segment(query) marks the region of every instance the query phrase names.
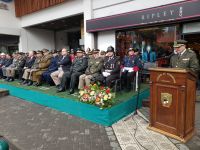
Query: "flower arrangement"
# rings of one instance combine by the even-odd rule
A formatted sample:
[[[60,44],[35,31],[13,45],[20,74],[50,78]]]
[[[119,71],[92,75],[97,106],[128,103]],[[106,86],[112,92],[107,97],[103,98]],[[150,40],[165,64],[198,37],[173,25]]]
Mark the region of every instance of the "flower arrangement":
[[[102,109],[104,108],[108,108],[112,106],[113,104],[113,102],[114,94],[112,94],[110,88],[102,86],[99,85],[101,84],[92,84],[88,86],[86,86],[82,89],[79,92],[79,97],[80,101],[90,104],[92,104],[98,106]]]

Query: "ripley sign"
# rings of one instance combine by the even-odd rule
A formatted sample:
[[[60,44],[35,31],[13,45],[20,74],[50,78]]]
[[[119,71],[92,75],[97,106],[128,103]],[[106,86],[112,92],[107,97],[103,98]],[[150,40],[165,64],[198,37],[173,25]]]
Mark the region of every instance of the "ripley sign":
[[[158,20],[167,18],[169,15],[172,19],[174,15],[175,16],[179,15],[177,16],[182,17],[183,15],[183,7],[179,7],[179,8],[167,10],[162,11],[154,13],[149,14],[149,13],[141,15],[141,20],[146,23],[145,21],[154,21],[158,19]]]
[[[200,18],[200,0],[189,0],[191,1],[187,1],[175,3],[158,7],[151,8],[138,11],[130,12],[111,16],[100,18],[89,20],[87,20],[86,29],[87,27],[87,32],[93,32],[109,30],[115,29],[119,29],[131,27],[135,27],[154,24],[158,23],[174,21],[182,21],[196,18]]]

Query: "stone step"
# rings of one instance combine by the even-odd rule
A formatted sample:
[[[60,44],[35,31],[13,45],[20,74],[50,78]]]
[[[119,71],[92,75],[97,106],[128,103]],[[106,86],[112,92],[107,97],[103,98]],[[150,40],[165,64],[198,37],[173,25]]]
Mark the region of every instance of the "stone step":
[[[3,97],[9,95],[9,91],[5,89],[0,89],[0,97]]]

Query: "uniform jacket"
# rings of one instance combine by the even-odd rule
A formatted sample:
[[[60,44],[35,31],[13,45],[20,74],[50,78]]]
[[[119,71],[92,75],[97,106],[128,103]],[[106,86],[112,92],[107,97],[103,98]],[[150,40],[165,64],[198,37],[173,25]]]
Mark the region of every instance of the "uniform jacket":
[[[134,56],[136,55],[132,56],[125,56],[123,60],[122,65],[125,67],[130,67],[139,66],[137,67],[142,68],[142,64],[141,60],[139,56]]]
[[[50,54],[43,56],[40,61],[39,64],[38,70],[39,69],[43,71],[47,70],[47,69],[49,66],[51,61],[52,55]]]
[[[70,70],[71,73],[78,72],[84,73],[87,67],[88,63],[88,59],[86,57],[82,57],[80,58],[76,57],[73,62]]]
[[[58,65],[58,67],[62,67],[62,70],[65,72],[70,70],[71,64],[70,56],[68,55],[64,57],[62,56],[60,57],[57,63]]]
[[[103,66],[103,59],[101,58],[100,57],[95,59],[96,58],[92,57],[88,59],[88,66],[85,72],[86,75],[93,75],[94,76],[99,74],[100,72],[101,74],[101,70]]]
[[[178,68],[189,69],[196,73],[198,73],[199,69],[199,63],[197,58],[195,52],[194,52],[191,50],[187,50],[180,56],[178,56],[178,54],[173,55],[170,60],[170,66],[173,68]]]
[[[22,57],[18,59],[16,65],[16,69],[23,69],[26,61],[24,57]]]
[[[104,72],[106,70],[111,70],[110,74],[111,73],[112,74],[116,74],[120,72],[120,61],[119,57],[115,56],[111,57],[105,57],[104,62],[103,69],[102,67],[102,72]]]

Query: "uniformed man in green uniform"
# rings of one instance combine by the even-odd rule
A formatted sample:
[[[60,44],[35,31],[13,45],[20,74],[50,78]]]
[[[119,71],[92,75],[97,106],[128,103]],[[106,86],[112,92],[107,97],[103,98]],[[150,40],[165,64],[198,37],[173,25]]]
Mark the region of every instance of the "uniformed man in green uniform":
[[[176,54],[172,56],[170,60],[170,66],[173,68],[178,68],[189,69],[196,73],[197,75],[199,70],[199,65],[198,60],[194,51],[187,49],[186,50],[186,45],[187,41],[183,40],[178,40],[174,42],[175,53]]]
[[[88,66],[85,72],[85,74],[82,74],[79,78],[79,82],[78,89],[83,89],[84,86],[89,86],[91,82],[91,79],[97,77],[100,73],[101,75],[101,70],[103,66],[103,60],[99,55],[100,50],[97,49],[93,49],[92,54],[93,55],[89,58],[88,62]]]

